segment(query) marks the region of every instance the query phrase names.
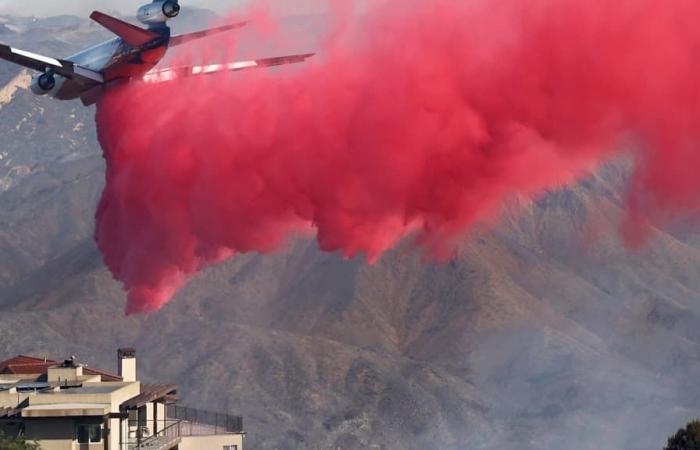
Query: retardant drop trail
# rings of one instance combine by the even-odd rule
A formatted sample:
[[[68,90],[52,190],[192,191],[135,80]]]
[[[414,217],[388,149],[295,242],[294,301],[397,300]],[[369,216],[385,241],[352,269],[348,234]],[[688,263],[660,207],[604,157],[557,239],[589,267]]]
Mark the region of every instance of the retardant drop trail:
[[[573,182],[632,142],[638,154],[626,229],[632,237],[648,220],[654,222],[699,206],[700,179],[697,175],[700,114],[698,71],[700,67],[700,3],[677,0],[560,0],[388,1],[374,7],[360,18],[346,17],[351,26],[340,30],[312,63],[288,73],[257,72],[186,79],[155,85],[133,83],[110,92],[97,107],[98,134],[107,160],[107,184],[98,210],[96,237],[107,265],[129,292],[127,313],[157,310],[199,269],[237,253],[278,250],[295,231],[314,229],[322,249],[377,258],[410,232],[418,233],[418,242],[433,252],[446,248],[475,223],[496,213],[505,197],[517,193],[535,195],[552,186]]]

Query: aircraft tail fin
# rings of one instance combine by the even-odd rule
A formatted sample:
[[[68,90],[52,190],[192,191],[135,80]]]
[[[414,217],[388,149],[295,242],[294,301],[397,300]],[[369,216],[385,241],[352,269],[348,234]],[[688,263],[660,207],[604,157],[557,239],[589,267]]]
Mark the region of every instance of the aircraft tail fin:
[[[123,39],[128,44],[135,47],[139,47],[160,36],[158,34],[126,22],[98,11],[94,11],[90,16],[90,18]]]
[[[170,40],[170,46],[175,46],[184,44],[191,41],[199,39],[216,34],[236,29],[245,26],[248,22],[239,22],[197,32],[174,36]]]

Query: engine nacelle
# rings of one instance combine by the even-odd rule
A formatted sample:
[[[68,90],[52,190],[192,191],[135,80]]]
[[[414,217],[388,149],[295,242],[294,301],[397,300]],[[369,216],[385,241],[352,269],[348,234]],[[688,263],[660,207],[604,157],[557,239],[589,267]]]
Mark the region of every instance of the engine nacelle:
[[[140,7],[137,14],[137,19],[144,24],[156,24],[163,23],[177,16],[181,10],[177,0],[160,0],[144,6]]]
[[[41,73],[33,76],[30,88],[33,93],[37,95],[46,95],[56,91],[62,84],[65,79],[61,76],[50,73]]]

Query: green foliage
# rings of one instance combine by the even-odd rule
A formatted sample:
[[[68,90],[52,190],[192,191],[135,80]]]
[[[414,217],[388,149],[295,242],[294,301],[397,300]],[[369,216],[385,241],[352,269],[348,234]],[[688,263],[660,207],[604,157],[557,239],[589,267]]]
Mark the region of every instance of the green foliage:
[[[0,430],[0,450],[41,450],[38,444],[34,442],[28,442],[21,438],[15,438],[7,436]]]
[[[664,450],[700,450],[700,420],[696,420],[689,423],[684,429],[680,429],[676,434],[668,439],[668,443]]]

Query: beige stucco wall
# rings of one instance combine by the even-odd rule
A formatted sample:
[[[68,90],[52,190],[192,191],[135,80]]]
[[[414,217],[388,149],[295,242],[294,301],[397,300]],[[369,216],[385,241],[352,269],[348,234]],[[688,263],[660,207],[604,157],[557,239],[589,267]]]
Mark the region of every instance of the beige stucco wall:
[[[146,426],[148,430],[148,433],[144,433],[144,437],[150,436],[155,433],[155,425],[157,425],[153,422],[154,414],[154,403],[146,403]]]
[[[201,436],[183,437],[181,442],[178,446],[178,450],[223,450],[223,445],[237,445],[239,450],[243,450],[244,439],[244,435],[240,434],[226,434],[228,435]]]
[[[134,397],[140,393],[140,388],[141,384],[137,381],[138,382],[118,383],[115,384],[123,384],[123,387],[117,391],[113,393],[111,397],[112,401],[112,412],[118,412],[121,404],[127,400]],[[104,382],[99,384],[100,386],[106,384]],[[83,386],[89,386],[88,384]]]
[[[109,448],[111,450],[118,450],[120,449],[119,445],[121,421],[118,419],[108,419],[109,427],[109,436],[108,434]]]
[[[157,427],[158,431],[162,430],[167,426],[166,421],[166,407],[164,403],[156,403],[155,406],[157,409]]]
[[[6,391],[2,391],[0,394],[0,408],[14,408],[26,399],[30,395],[27,393],[21,393]]]
[[[123,358],[119,360],[119,366],[118,373],[123,379],[126,382],[136,381],[137,372],[136,363],[136,358]]]
[[[81,365],[76,367],[52,367],[48,368],[47,375],[47,382],[54,382],[70,380],[77,380],[78,378],[83,376],[83,368]]]
[[[112,387],[116,390],[106,393],[75,393],[78,391],[72,391],[58,392],[46,394],[31,395],[29,401],[29,405],[55,404],[62,403],[86,403],[111,404],[111,412],[119,412],[119,405],[128,399],[138,395],[140,391],[140,382],[129,383],[113,382],[104,382],[102,383],[83,383],[84,387],[98,386],[103,387]],[[0,397],[0,402],[2,401],[2,397]]]
[[[73,448],[76,450],[104,450],[104,444],[102,443],[79,444],[78,444],[76,441]],[[42,450],[44,450],[43,447]]]

